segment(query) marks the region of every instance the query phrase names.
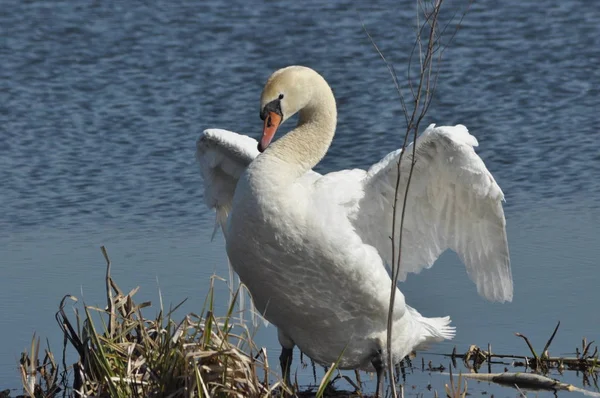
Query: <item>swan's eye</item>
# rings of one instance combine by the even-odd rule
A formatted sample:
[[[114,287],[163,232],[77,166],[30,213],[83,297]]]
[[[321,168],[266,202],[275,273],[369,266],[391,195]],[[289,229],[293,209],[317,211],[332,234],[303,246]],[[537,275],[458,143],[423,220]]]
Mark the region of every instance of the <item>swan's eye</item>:
[[[278,99],[281,100],[284,98],[284,94],[279,94],[279,95]]]
[[[278,124],[283,115],[281,109],[281,104],[279,99],[275,99],[265,105],[261,111],[260,116],[261,120],[263,120],[266,124],[270,113],[275,115],[280,117],[273,119],[270,124]]]

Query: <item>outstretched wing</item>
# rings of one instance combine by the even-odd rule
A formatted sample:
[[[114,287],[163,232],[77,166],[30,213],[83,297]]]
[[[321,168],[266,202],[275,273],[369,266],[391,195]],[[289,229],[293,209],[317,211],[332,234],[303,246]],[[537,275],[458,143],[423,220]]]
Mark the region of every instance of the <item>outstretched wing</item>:
[[[217,223],[223,230],[229,213],[238,180],[247,167],[259,153],[257,149],[258,142],[250,137],[221,129],[207,129],[202,133],[197,142],[196,158],[199,164],[204,184],[204,200],[208,207],[216,209]],[[234,280],[233,269],[229,263],[229,274],[231,290],[230,302],[236,298],[236,290],[239,285],[241,289],[237,297],[239,301],[239,316],[243,317],[246,306],[245,301],[248,300],[252,321],[255,327],[262,317],[255,309],[249,293],[245,287],[241,285],[238,277],[237,284]],[[264,324],[268,325],[267,321],[263,319]],[[213,238],[217,228],[216,224]]]
[[[247,167],[259,153],[257,149],[258,142],[253,138],[222,129],[207,129],[202,133],[197,142],[196,158],[200,165],[200,169],[204,184],[204,200],[208,207],[216,210],[218,223],[223,227],[227,219],[238,180]]]
[[[504,195],[482,160],[474,151],[477,141],[464,126],[436,127],[432,125],[417,139],[414,169],[408,192],[404,221],[399,279],[404,281],[408,272],[416,272],[431,267],[440,254],[448,248],[454,250],[465,264],[469,277],[476,283],[479,294],[490,300],[499,301],[511,301],[513,292],[512,278],[502,202]],[[411,144],[402,157],[402,163],[398,169],[400,150],[391,153],[369,169],[364,182],[365,194],[359,204],[359,209],[353,218],[353,224],[363,241],[376,247],[384,260],[391,265],[392,261],[392,244],[393,204],[398,173],[400,169],[396,221],[395,247],[398,247],[400,220],[412,158],[413,149]]]

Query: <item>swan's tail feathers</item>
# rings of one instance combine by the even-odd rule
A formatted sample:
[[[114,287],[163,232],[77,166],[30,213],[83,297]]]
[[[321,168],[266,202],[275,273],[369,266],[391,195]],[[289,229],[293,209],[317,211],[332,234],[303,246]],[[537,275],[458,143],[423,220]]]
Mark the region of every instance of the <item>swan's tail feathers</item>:
[[[419,320],[424,326],[429,333],[427,340],[429,340],[432,342],[440,342],[444,340],[448,340],[452,339],[455,335],[456,331],[454,326],[450,326],[451,320],[449,316],[444,317],[430,318],[423,317]]]
[[[423,337],[423,341],[419,343],[415,349],[426,349],[429,344],[440,342],[444,340],[450,340],[456,335],[455,327],[450,325],[451,321],[450,316],[431,318],[423,317],[420,313],[413,308],[406,306],[416,322],[417,321],[422,327],[424,332],[422,335]]]

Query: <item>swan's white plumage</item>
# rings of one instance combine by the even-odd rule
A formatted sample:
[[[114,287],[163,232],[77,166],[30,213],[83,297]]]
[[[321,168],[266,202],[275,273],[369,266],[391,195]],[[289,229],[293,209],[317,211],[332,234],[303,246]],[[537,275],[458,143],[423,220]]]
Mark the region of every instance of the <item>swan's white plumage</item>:
[[[216,222],[212,237],[214,237],[219,226],[225,231],[226,222],[230,211],[232,200],[238,180],[247,167],[258,154],[257,142],[250,137],[219,129],[209,129],[204,131],[197,142],[196,159],[200,165],[200,169],[204,184],[204,201],[209,208],[214,208],[216,212]],[[243,315],[248,294],[240,284],[239,279],[235,281],[231,264],[229,264],[229,278],[231,289],[230,301],[235,298],[235,292],[240,288],[238,296],[239,300],[240,318]],[[253,324],[256,326],[260,316],[256,311],[251,301],[249,307]]]
[[[477,285],[480,294],[491,300],[512,300],[512,282],[502,207],[503,193],[473,148],[478,143],[464,126],[436,127],[432,125],[417,138],[416,163],[410,187],[404,226],[403,251],[400,279],[404,280],[407,274],[431,266],[440,254],[447,248],[455,250],[466,265],[470,276]],[[391,244],[392,206],[400,151],[394,151],[366,171],[357,169],[334,172],[323,175],[310,171],[298,180],[305,192],[310,192],[308,208],[320,215],[312,219],[315,239],[323,239],[322,234],[335,234],[340,245],[350,245],[354,257],[381,257],[388,265],[391,261]],[[198,156],[205,185],[205,202],[215,209],[230,209],[238,177],[257,154],[257,141],[246,136],[224,130],[209,129],[204,132],[198,142]],[[424,318],[414,309],[406,305],[407,311],[422,329],[411,327],[428,336],[413,347],[419,348],[429,343],[451,338],[455,334],[449,318]],[[402,160],[399,201],[401,207],[412,156],[411,144]],[[346,321],[357,314],[337,312],[340,321]],[[389,279],[381,278],[381,289],[389,292]],[[401,318],[404,311],[395,310]],[[346,223],[340,222],[340,217],[345,217]],[[266,319],[270,318],[267,304]]]
[[[392,152],[368,170],[347,170],[321,175],[311,170],[324,156],[334,136],[337,114],[333,93],[323,78],[310,68],[292,66],[275,72],[269,79],[261,96],[261,116],[266,122],[261,146],[267,150],[258,156],[256,140],[223,130],[206,130],[198,140],[197,154],[205,184],[205,202],[216,210],[225,235],[227,253],[232,266],[252,294],[253,301],[260,314],[277,326],[280,342],[287,351],[295,345],[315,361],[328,365],[340,357],[339,368],[377,369],[380,377],[387,341],[387,321],[391,282],[386,266],[392,262],[392,230],[395,187],[399,175],[398,208],[402,208],[414,149],[410,145],[402,157],[400,151]],[[474,149],[478,142],[464,126],[438,127],[431,125],[416,140],[414,167],[407,198],[403,233],[400,278],[430,266],[443,251],[449,248],[457,252],[481,295],[491,300],[508,301],[512,300],[512,281],[502,205],[503,194]],[[412,350],[454,336],[449,318],[426,318],[405,303],[402,292],[395,290],[391,360],[398,362]],[[269,145],[274,130],[271,121],[284,120],[299,112],[298,124],[295,129]],[[397,211],[397,227],[402,212]]]
[[[511,301],[513,288],[502,201],[504,197],[501,190],[479,156],[474,151],[477,141],[462,124],[452,127],[436,127],[432,124],[417,140],[416,161],[408,192],[402,240],[403,246],[399,279],[404,280],[409,272],[417,272],[432,265],[442,252],[448,248],[454,250],[465,264],[470,277],[476,284],[479,293],[487,299],[497,301]],[[364,181],[365,196],[361,199],[358,210],[354,217],[354,224],[357,232],[365,242],[374,245],[388,264],[392,263],[392,248],[391,241],[393,202],[397,178],[399,150],[390,154],[370,168]],[[412,145],[407,147],[400,169],[400,187],[398,197],[398,210],[402,208],[412,157]],[[401,224],[397,222],[397,235]]]
[[[496,301],[512,301],[512,281],[504,215],[502,207],[503,193],[481,159],[473,149],[479,144],[463,125],[436,127],[432,124],[417,139],[417,157],[409,190],[404,223],[403,244],[406,249],[402,254],[399,280],[404,281],[408,273],[416,273],[431,266],[444,250],[452,248],[466,265],[469,277],[475,282],[479,293],[488,299]],[[389,154],[365,172],[361,170],[347,170],[328,174],[317,179],[320,174],[310,171],[307,179],[315,181],[315,206],[330,200],[345,206],[356,232],[364,242],[373,245],[388,265],[392,262],[391,234],[393,206],[400,149]],[[259,154],[256,140],[247,136],[220,129],[207,129],[198,140],[197,155],[204,180],[204,200],[209,207],[229,212],[237,180],[253,159]],[[402,162],[398,206],[402,206],[412,158],[412,144],[406,148]],[[227,213],[218,219],[225,221]]]
[[[257,149],[257,141],[247,136],[220,129],[206,129],[197,141],[196,159],[200,165],[200,169],[204,184],[204,200],[207,206],[216,210],[218,223],[223,229],[230,210],[233,197],[238,179],[252,161],[259,153]]]

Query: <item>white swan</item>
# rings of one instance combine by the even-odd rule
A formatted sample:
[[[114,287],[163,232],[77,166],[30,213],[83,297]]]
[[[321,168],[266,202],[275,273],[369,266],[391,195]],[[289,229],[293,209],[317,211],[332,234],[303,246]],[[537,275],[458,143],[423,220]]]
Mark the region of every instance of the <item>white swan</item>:
[[[282,348],[281,363],[284,376],[289,377],[292,349],[296,345],[317,363],[331,364],[344,352],[338,367],[377,371],[379,393],[386,359],[386,327],[391,280],[385,266],[392,261],[392,209],[400,150],[392,152],[366,171],[355,169],[321,175],[310,170],[323,158],[333,138],[336,125],[336,104],[331,88],[318,73],[306,67],[292,66],[276,71],[268,80],[261,96],[261,117],[264,121],[263,135],[258,147],[253,139],[223,130],[211,129],[204,131],[197,144],[197,155],[204,181],[206,204],[216,210],[225,233],[227,252],[232,266],[251,293],[255,306],[265,318],[276,326]],[[438,127],[432,125],[417,139],[416,162],[407,200],[400,279],[404,280],[407,274],[429,267],[447,247],[457,252],[481,295],[494,301],[511,301],[513,289],[502,202],[503,193],[473,148],[478,142],[464,126]],[[455,334],[449,318],[426,318],[407,305],[401,292],[397,290],[395,303],[392,350],[393,360],[397,363],[412,350],[425,344],[451,338]],[[410,146],[402,160],[398,204],[402,205],[412,154]],[[278,126],[299,111],[299,120],[295,129],[271,144]]]

